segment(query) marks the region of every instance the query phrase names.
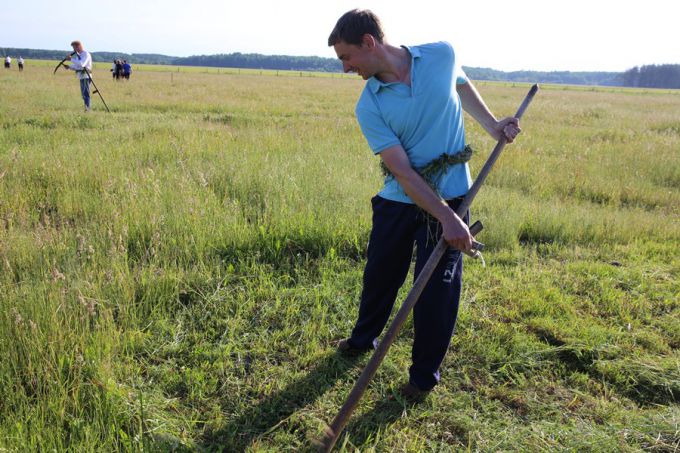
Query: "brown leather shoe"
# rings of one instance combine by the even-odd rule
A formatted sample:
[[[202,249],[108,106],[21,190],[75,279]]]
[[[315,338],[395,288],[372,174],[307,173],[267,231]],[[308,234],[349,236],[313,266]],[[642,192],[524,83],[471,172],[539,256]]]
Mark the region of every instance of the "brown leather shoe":
[[[337,349],[342,355],[350,357],[355,357],[365,353],[371,350],[371,348],[363,349],[353,347],[349,342],[348,339],[341,339],[337,344]]]
[[[391,395],[387,398],[391,400],[397,399],[394,397],[397,396],[405,401],[409,403],[418,403],[423,401],[429,394],[432,390],[422,390],[417,387],[409,382],[399,388],[396,395]]]

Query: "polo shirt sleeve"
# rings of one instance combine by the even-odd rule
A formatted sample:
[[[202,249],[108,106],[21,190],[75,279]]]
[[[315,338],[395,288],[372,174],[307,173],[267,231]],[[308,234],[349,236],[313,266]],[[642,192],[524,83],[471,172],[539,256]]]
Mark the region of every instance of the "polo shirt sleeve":
[[[457,85],[466,84],[468,80],[467,76],[454,49],[454,75]]]
[[[402,144],[394,132],[385,122],[379,112],[373,109],[357,106],[355,113],[362,132],[374,154],[378,154],[389,147]]]
[[[455,71],[456,83],[458,85],[466,84],[468,82],[468,78],[466,74],[461,66],[456,65]]]
[[[450,53],[449,57],[453,59],[453,74],[456,84],[459,85],[464,84],[468,82],[468,78],[456,53],[452,45],[448,42],[445,41],[443,42]]]

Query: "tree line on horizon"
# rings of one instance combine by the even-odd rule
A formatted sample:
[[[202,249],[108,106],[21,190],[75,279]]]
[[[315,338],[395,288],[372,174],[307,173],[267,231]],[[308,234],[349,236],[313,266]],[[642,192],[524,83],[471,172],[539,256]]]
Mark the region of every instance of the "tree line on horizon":
[[[470,78],[476,80],[583,85],[589,85],[679,89],[680,85],[680,64],[665,64],[663,65],[646,65],[632,68],[622,73],[598,71],[587,72],[555,71],[517,71],[507,72],[489,68],[463,67]],[[337,59],[311,56],[264,55],[253,53],[246,54],[237,52],[228,54],[202,55],[183,57],[176,57],[158,54],[129,54],[118,52],[91,52],[94,62],[110,62],[116,59],[125,59],[132,64],[145,64],[259,69],[328,72],[342,72],[342,65]],[[0,48],[3,57],[7,55],[31,59],[46,59],[61,60],[68,51],[10,48]]]
[[[680,65],[667,64],[661,65],[648,65],[632,68],[624,72],[622,76],[624,86],[652,88],[658,87],[676,89],[680,89]]]

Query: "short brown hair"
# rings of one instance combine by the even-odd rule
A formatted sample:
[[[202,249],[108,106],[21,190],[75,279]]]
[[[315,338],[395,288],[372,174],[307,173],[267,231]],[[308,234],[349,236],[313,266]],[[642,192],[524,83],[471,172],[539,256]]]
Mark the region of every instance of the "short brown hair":
[[[79,40],[75,40],[71,42],[71,46],[82,46],[82,44]]]
[[[337,22],[328,39],[328,46],[333,46],[339,42],[342,41],[348,44],[360,45],[365,34],[371,34],[379,43],[383,44],[384,34],[380,20],[372,11],[355,9],[344,14]]]

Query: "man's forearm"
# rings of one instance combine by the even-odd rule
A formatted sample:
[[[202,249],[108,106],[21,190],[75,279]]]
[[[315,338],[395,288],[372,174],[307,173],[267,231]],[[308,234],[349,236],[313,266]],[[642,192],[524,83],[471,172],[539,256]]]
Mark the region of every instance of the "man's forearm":
[[[493,135],[494,128],[497,122],[496,118],[485,103],[481,96],[472,83],[468,81],[467,83],[461,85],[457,85],[457,90],[464,110],[470,114],[485,130]]]
[[[441,197],[437,195],[434,191],[420,175],[414,169],[410,168],[404,170],[400,173],[394,175],[397,180],[408,196],[413,200],[415,204],[429,213],[441,223],[444,223],[451,220],[451,217],[456,217],[455,213]]]
[[[457,86],[457,91],[460,97],[463,109],[471,115],[494,139],[499,140],[504,137],[508,143],[512,143],[514,139],[520,131],[518,119],[513,117],[504,118],[500,121],[493,115],[472,83],[468,82]]]
[[[416,205],[423,209],[439,221],[443,227],[442,235],[449,245],[462,251],[470,250],[472,246],[472,237],[469,232],[467,226],[461,219],[412,167],[406,153],[401,145],[396,145],[381,152],[381,158],[406,193]]]

